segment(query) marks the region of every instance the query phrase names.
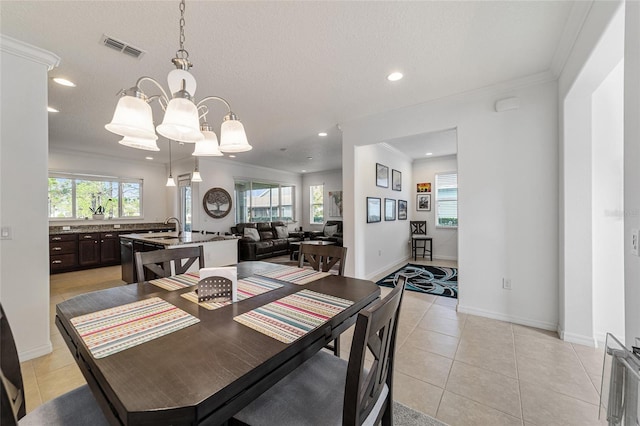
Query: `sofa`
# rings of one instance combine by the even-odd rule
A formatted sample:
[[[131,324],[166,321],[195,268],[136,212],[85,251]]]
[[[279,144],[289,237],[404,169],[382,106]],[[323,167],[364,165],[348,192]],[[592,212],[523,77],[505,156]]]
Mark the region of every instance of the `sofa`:
[[[239,261],[244,261],[259,260],[271,257],[290,254],[290,243],[295,242],[302,241],[304,237],[304,232],[291,232],[287,230],[287,226],[284,222],[278,221],[272,222],[248,223],[239,223],[230,229],[233,234],[241,237],[238,243],[238,257]]]
[[[338,220],[330,220],[325,223],[322,231],[312,231],[308,234],[311,240],[320,240],[331,241],[335,243],[335,245],[342,246],[343,244],[343,222]]]

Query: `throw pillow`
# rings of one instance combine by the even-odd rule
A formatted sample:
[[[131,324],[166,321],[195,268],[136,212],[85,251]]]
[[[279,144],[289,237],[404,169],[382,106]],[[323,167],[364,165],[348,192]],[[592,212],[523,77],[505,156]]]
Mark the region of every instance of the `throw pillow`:
[[[289,236],[288,230],[286,226],[276,226],[275,229],[277,238],[288,238]]]
[[[326,237],[330,237],[334,235],[337,231],[338,225],[332,225],[330,226],[325,226],[324,229],[324,236]]]
[[[258,232],[256,228],[244,228],[244,237],[252,241],[260,241],[260,237]]]

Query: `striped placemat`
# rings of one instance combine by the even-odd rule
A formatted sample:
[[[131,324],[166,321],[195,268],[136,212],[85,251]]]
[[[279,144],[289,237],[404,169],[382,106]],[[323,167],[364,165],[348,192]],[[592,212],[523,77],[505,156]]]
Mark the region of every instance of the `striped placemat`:
[[[244,300],[257,295],[279,288],[283,287],[283,285],[270,280],[255,276],[250,277],[238,280],[238,301]],[[182,294],[182,297],[207,309],[212,310],[231,304],[233,302],[198,302],[198,296],[195,291]]]
[[[265,334],[284,343],[291,343],[324,323],[354,303],[351,301],[305,289],[301,291],[235,317],[234,320],[261,333]]]
[[[99,359],[171,333],[200,322],[200,320],[175,306],[157,297],[148,299],[72,318],[71,322],[81,336],[94,358]]]
[[[199,272],[189,272],[189,273],[173,276],[151,280],[148,282],[154,285],[158,286],[164,289],[171,291],[180,289],[198,284],[199,280]]]
[[[269,271],[256,273],[259,275],[295,284],[302,285],[330,275],[328,272],[321,272],[306,268],[301,268],[283,265],[281,265],[274,269]]]

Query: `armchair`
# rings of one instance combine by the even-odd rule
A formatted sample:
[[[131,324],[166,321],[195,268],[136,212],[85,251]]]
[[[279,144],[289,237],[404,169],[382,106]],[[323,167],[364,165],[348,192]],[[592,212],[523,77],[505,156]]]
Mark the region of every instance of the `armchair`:
[[[330,220],[325,223],[322,231],[311,231],[309,234],[311,240],[318,240],[333,241],[336,245],[341,246],[343,245],[343,221],[339,220]]]

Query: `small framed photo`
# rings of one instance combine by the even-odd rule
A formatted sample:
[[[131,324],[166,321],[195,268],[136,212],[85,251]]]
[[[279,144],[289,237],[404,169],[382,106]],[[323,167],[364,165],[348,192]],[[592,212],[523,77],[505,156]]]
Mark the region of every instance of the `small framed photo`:
[[[398,200],[398,220],[407,220],[407,206],[408,204],[406,200]]]
[[[401,191],[402,189],[402,174],[399,170],[392,169],[392,190],[397,191]]]
[[[431,183],[429,182],[427,183],[418,183],[417,186],[417,192],[420,193],[430,193],[431,191]]]
[[[373,223],[381,221],[381,199],[376,197],[367,197],[367,223]]]
[[[379,163],[376,163],[376,186],[380,187],[389,188],[389,168]]]
[[[396,219],[396,200],[394,199],[385,198],[385,221],[395,221]]]
[[[431,194],[418,194],[417,196],[416,205],[416,209],[419,211],[431,211]]]

